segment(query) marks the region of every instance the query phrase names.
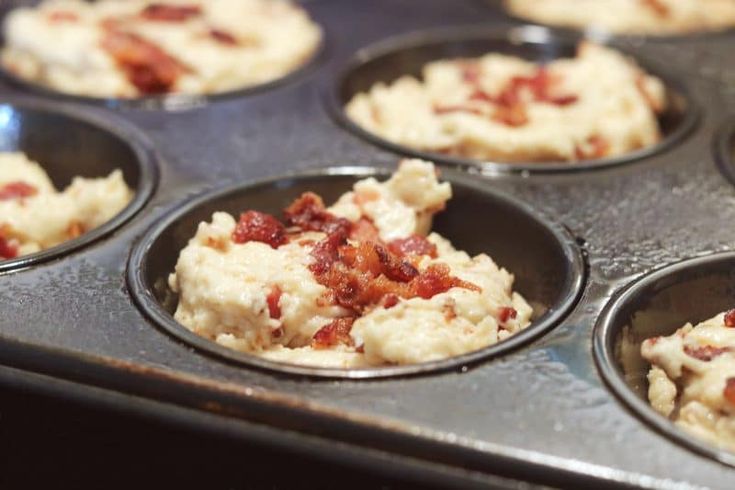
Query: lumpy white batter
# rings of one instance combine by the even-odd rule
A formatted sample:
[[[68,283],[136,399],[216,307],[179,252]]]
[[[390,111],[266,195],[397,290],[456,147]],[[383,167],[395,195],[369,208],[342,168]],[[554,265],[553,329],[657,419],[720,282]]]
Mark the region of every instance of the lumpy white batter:
[[[701,31],[713,31],[726,29],[735,25],[735,3],[731,0],[505,0],[505,6],[513,14],[539,23],[576,28],[591,28],[614,33],[658,35],[679,34]]]
[[[509,162],[572,162],[618,156],[655,144],[662,138],[657,116],[666,106],[666,89],[659,79],[647,74],[632,60],[612,49],[589,43],[581,43],[576,58],[556,60],[544,66],[515,57],[491,53],[476,59],[457,59],[432,62],[423,67],[423,81],[410,76],[404,76],[389,84],[377,83],[368,92],[355,95],[345,108],[347,115],[362,128],[392,142],[420,150],[476,159]]]
[[[0,153],[0,239],[16,251],[17,255],[32,253],[57,245],[104,224],[121,211],[132,200],[132,192],[125,183],[121,172],[117,170],[104,178],[91,178],[75,177],[70,185],[61,192],[57,191],[46,173],[40,165],[30,160],[23,153]],[[4,195],[8,189],[19,184],[32,187],[32,195],[20,196]]]
[[[326,236],[323,232],[304,232],[290,238],[289,242],[274,248],[263,242],[234,243],[232,236],[236,226],[235,217],[218,211],[209,222],[201,222],[195,235],[181,252],[175,270],[169,279],[170,287],[180,295],[174,318],[193,332],[230,348],[287,363],[346,368],[415,363],[441,359],[480,349],[504,339],[529,325],[532,309],[521,296],[512,290],[513,275],[498,267],[485,253],[472,257],[454,248],[449,241],[433,232],[427,238],[437,249],[437,256],[423,255],[417,259],[417,269],[423,271],[432,264],[446,264],[454,276],[478,286],[480,291],[455,287],[427,299],[416,297],[399,301],[391,308],[375,305],[360,314],[349,333],[352,345],[339,344],[326,348],[313,346],[312,339],[323,326],[350,313],[344,307],[323,300],[328,289],[318,282],[309,267],[315,259],[310,255],[315,243]],[[443,208],[451,195],[450,184],[439,182],[433,164],[418,160],[403,160],[392,178],[382,183],[372,178],[359,181],[328,210],[355,223],[360,219],[372,222],[382,239],[387,241],[429,232],[432,215]],[[267,297],[277,287],[279,291],[280,318],[271,318]],[[502,314],[510,309],[515,312],[512,318]]]
[[[303,9],[284,0],[167,0],[154,2],[141,0],[101,0],[93,2],[78,0],[47,0],[36,7],[17,8],[9,14],[4,25],[5,45],[2,54],[2,65],[19,76],[63,92],[88,96],[133,98],[150,93],[173,92],[195,94],[215,93],[260,84],[280,77],[299,67],[316,51],[321,39],[321,29],[311,21]],[[153,56],[149,51],[161,50],[173,60],[167,70],[160,68],[164,63],[153,61],[164,77],[174,74],[168,86],[152,83],[144,72],[136,74],[141,84],[133,83],[129,74],[107,48],[112,32],[125,36],[132,35],[155,47],[128,48],[125,55],[138,59]],[[170,6],[196,9],[193,14],[167,20],[144,16],[145,9]]]

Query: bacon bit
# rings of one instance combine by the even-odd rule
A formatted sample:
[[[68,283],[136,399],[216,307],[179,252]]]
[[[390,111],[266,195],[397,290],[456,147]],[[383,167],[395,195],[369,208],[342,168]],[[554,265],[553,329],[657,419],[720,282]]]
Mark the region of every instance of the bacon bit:
[[[67,234],[70,240],[78,237],[85,233],[84,227],[81,223],[77,221],[73,221],[67,229]]]
[[[265,243],[269,245],[274,249],[281,245],[287,243],[285,228],[277,219],[270,215],[256,211],[251,210],[241,214],[239,221],[232,235],[232,240],[236,243],[242,244],[251,241],[255,241]]]
[[[311,192],[305,192],[288,207],[284,211],[285,220],[288,226],[296,226],[305,231],[320,231],[329,234],[337,232],[344,233],[346,237],[353,225],[345,218],[339,218],[327,211],[320,196]]]
[[[598,159],[607,155],[609,150],[609,143],[606,139],[599,135],[592,135],[586,140],[586,144],[583,146],[578,144],[575,148],[575,156],[580,160]]]
[[[0,201],[21,198],[30,197],[38,193],[37,188],[31,185],[21,181],[17,181],[15,182],[11,182],[0,187]]]
[[[735,378],[731,377],[727,378],[725,387],[723,391],[723,397],[730,403],[735,405]]]
[[[657,16],[664,18],[668,17],[671,13],[669,7],[663,3],[659,0],[640,0],[644,7],[648,8],[654,11]]]
[[[684,346],[684,350],[685,354],[702,361],[708,362],[718,356],[730,351],[728,347],[719,348],[719,347],[712,346],[708,346],[696,347]]]
[[[480,116],[486,115],[483,111],[477,108],[469,106],[457,105],[451,106],[434,106],[433,110],[434,114],[439,115],[454,113],[468,113]]]
[[[355,319],[352,317],[347,317],[336,319],[330,323],[320,328],[314,335],[311,342],[311,347],[315,349],[324,349],[339,344],[344,344],[349,346],[354,345],[354,341],[349,334]]]
[[[274,286],[266,297],[269,313],[270,318],[275,319],[280,319],[281,315],[281,310],[279,304],[280,299],[282,295],[282,290],[278,286]]]
[[[79,16],[73,12],[67,11],[54,11],[48,14],[47,18],[51,23],[74,22],[79,21]]]
[[[397,305],[399,301],[399,297],[396,294],[390,293],[384,297],[383,307],[386,309],[389,309]]]
[[[312,272],[318,276],[326,273],[339,258],[338,248],[346,242],[346,235],[338,231],[329,235],[314,246],[310,253],[314,261],[309,267]]]
[[[365,241],[376,242],[380,241],[378,228],[370,220],[363,217],[352,225],[349,236],[350,239],[357,241]]]
[[[500,307],[498,314],[498,319],[501,324],[505,324],[509,319],[515,319],[517,316],[517,310],[511,307]]]
[[[396,256],[390,253],[381,245],[373,244],[373,248],[379,259],[381,266],[381,272],[387,277],[392,280],[402,282],[409,282],[419,274],[418,270],[409,263],[401,260]]]
[[[201,7],[194,5],[172,5],[159,3],[155,3],[149,5],[142,10],[140,14],[144,19],[153,21],[174,22],[182,22],[202,14]]]
[[[428,255],[433,258],[437,258],[437,247],[422,236],[415,234],[409,237],[401,239],[396,239],[387,244],[388,249],[393,253],[401,257],[412,255]]]
[[[364,344],[362,344],[356,348],[355,351],[358,353],[364,353]]]
[[[279,338],[283,336],[284,332],[283,328],[281,327],[275,328],[277,329],[272,330],[271,335],[274,338]]]
[[[142,94],[159,94],[169,92],[181,74],[187,70],[174,58],[158,46],[134,34],[113,30],[108,31],[102,42],[102,46],[116,61],[119,67],[125,72],[128,79]]]
[[[519,127],[528,123],[528,116],[524,105],[520,104],[516,104],[508,107],[502,106],[497,107],[492,116],[494,120],[503,124],[514,127]]]
[[[14,243],[4,237],[0,236],[0,259],[12,259],[18,256],[18,252],[19,252],[17,244]]]
[[[209,34],[212,39],[221,44],[229,46],[236,46],[239,44],[237,39],[231,34],[221,30],[212,28],[209,30]]]
[[[727,311],[724,316],[724,323],[726,327],[730,327],[731,328],[735,327],[735,309],[730,309],[732,310]]]
[[[418,276],[412,284],[416,296],[426,299],[430,299],[435,295],[445,292],[454,287],[458,287],[474,291],[480,292],[481,288],[472,283],[464,281],[456,277],[449,275],[450,271],[449,267],[444,264],[432,264],[423,272]]]

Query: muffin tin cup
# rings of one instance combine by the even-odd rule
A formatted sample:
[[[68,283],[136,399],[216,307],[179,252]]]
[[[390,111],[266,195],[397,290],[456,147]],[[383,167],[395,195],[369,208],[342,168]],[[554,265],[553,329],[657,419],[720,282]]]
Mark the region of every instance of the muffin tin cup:
[[[147,137],[132,125],[108,113],[25,97],[12,97],[2,96],[0,100],[0,151],[20,151],[39,163],[49,175],[57,189],[64,189],[75,176],[90,177],[103,177],[117,169],[121,169],[126,183],[135,192],[131,202],[108,222],[76,238],[45,250],[8,260],[0,261],[0,273],[32,266],[45,261],[59,259],[88,245],[112,233],[135,215],[147,203],[154,191],[157,183],[158,171],[155,154]]]
[[[492,161],[480,161],[414,149],[388,140],[364,129],[350,119],[343,108],[356,93],[368,91],[375,82],[391,82],[405,74],[420,77],[421,67],[431,61],[442,59],[477,57],[489,52],[497,52],[536,61],[547,62],[558,58],[574,56],[576,44],[584,39],[578,35],[560,33],[544,27],[529,25],[507,28],[489,28],[485,26],[471,25],[419,31],[386,39],[361,49],[337,72],[332,84],[324,90],[324,96],[329,112],[341,126],[370,143],[399,154],[408,155],[461,168],[468,171],[487,175],[568,172],[577,172],[620,165],[644,159],[665,151],[679,143],[696,127],[699,120],[699,109],[691,97],[689,90],[679,77],[650,61],[634,57],[644,69],[662,79],[667,88],[668,110],[658,118],[664,135],[660,143],[620,156],[574,163],[556,162],[527,162],[511,163]]]
[[[183,204],[162,219],[142,237],[131,253],[127,273],[128,286],[137,305],[161,329],[199,350],[246,366],[289,374],[316,377],[362,379],[424,374],[453,369],[463,370],[472,364],[509,353],[541,335],[560,321],[575,305],[584,283],[585,270],[583,256],[573,237],[562,227],[549,221],[524,204],[502,194],[489,190],[466,175],[447,172],[442,179],[452,183],[454,196],[446,210],[435,217],[434,229],[471,254],[486,252],[501,266],[515,274],[514,290],[519,291],[534,306],[535,314],[530,326],[505,340],[477,351],[442,360],[409,365],[354,369],[324,368],[276,362],[230,349],[196,335],[175,321],[172,314],[177,300],[167,285],[167,275],[173,271],[180,251],[194,234],[198,223],[210,219],[214,211],[226,211],[236,216],[246,209],[255,209],[279,215],[282,209],[303,192],[310,190],[321,194],[327,203],[333,201],[359,178],[390,175],[387,171],[364,167],[334,167],[311,172],[284,176],[244,185],[237,185],[206,193]],[[468,217],[481,209],[488,222],[475,223]]]
[[[63,92],[16,75],[0,64],[0,78],[15,87],[36,96],[76,103],[88,104],[105,107],[112,109],[140,109],[145,110],[184,111],[204,107],[212,103],[257,95],[303,80],[316,70],[325,60],[327,56],[326,47],[328,43],[328,33],[325,27],[321,25],[322,33],[322,39],[312,54],[305,59],[300,65],[291,71],[275,79],[253,85],[226,91],[207,94],[195,94],[175,93],[128,98],[87,96]],[[4,15],[8,13],[0,10],[0,25],[2,25]],[[0,32],[0,50],[4,43],[4,37]]]
[[[718,166],[721,172],[731,184],[735,185],[735,118],[731,118],[722,124],[720,128],[716,133],[713,139],[713,152]]]
[[[735,466],[735,454],[705,442],[676,427],[674,423],[654,410],[647,400],[648,383],[646,378],[650,365],[640,354],[640,346],[643,340],[660,335],[670,335],[687,323],[697,324],[735,306],[735,252],[725,252],[690,259],[666,266],[643,276],[614,295],[601,314],[593,332],[593,351],[598,370],[611,390],[634,414],[656,430],[685,447],[730,466]]]

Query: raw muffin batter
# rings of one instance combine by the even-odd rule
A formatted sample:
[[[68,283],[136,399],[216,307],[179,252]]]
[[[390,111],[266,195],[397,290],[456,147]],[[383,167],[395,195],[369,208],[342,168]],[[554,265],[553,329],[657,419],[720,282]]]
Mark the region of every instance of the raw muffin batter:
[[[169,278],[170,287],[180,295],[174,318],[193,332],[227,347],[278,361],[329,367],[354,367],[417,363],[440,359],[480,349],[504,339],[530,324],[531,308],[519,294],[512,291],[513,276],[483,254],[472,257],[455,249],[447,239],[430,232],[432,215],[443,209],[452,192],[449,183],[439,183],[433,164],[419,160],[403,160],[394,176],[382,184],[372,177],[358,182],[330,208],[325,208],[319,196],[306,192],[284,211],[285,225],[272,216],[252,210],[244,212],[238,220],[223,212],[214,213],[211,222],[200,222],[197,232],[181,252],[174,272]]]
[[[133,193],[127,186],[120,171],[116,170],[107,177],[92,179],[75,177],[70,185],[62,192],[57,191],[46,173],[38,164],[30,160],[23,153],[0,153],[0,260],[9,259],[46,249],[72,239],[105,223],[121,211],[130,202]]]
[[[731,0],[505,0],[505,6],[511,14],[539,23],[576,28],[592,28],[613,33],[658,35],[679,34],[701,31],[712,31],[725,29],[735,25],[735,1]]]
[[[672,419],[676,424],[697,437],[735,452],[735,310],[730,310],[703,322],[694,327],[689,323],[667,337],[655,337],[642,342],[642,356],[652,364],[648,375],[649,385],[649,400],[653,408],[663,415]]]
[[[130,98],[172,92],[195,94],[215,93],[259,84],[281,77],[301,66],[317,49],[321,39],[321,31],[301,8],[283,0],[168,0],[155,2],[140,0],[101,0],[94,2],[78,0],[48,0],[33,8],[18,8],[8,15],[4,27],[6,45],[2,53],[2,65],[18,76],[63,92],[85,96]]]
[[[665,86],[659,79],[647,74],[631,60],[614,50],[590,43],[581,43],[576,58],[557,60],[543,66],[523,59],[492,53],[476,59],[441,60],[427,64],[423,71],[423,82],[411,76],[403,76],[390,84],[378,83],[367,93],[357,94],[345,107],[347,115],[362,128],[392,142],[420,150],[474,159],[508,162],[571,162],[617,156],[656,144],[661,137],[657,116],[666,106]]]

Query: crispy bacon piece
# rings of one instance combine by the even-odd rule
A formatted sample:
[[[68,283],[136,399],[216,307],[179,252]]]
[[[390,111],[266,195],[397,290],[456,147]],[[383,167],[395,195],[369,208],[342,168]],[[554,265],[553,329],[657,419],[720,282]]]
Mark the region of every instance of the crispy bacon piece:
[[[234,231],[232,235],[232,240],[236,243],[245,243],[251,241],[255,241],[265,243],[269,245],[274,249],[281,245],[287,243],[285,226],[272,216],[261,212],[251,210],[242,213]]]
[[[369,241],[376,242],[380,241],[379,232],[375,225],[369,220],[363,217],[358,220],[357,222],[353,223],[350,231],[349,238],[356,241]]]
[[[30,197],[38,193],[38,191],[36,187],[21,181],[17,181],[8,183],[0,187],[0,200],[6,200]]]
[[[140,14],[144,19],[153,21],[174,22],[182,22],[202,14],[201,6],[193,5],[175,5],[159,3],[154,3],[145,7]]]
[[[517,312],[514,308],[510,307],[500,307],[498,315],[498,319],[502,325],[510,319],[515,319],[517,316]]]
[[[14,258],[18,256],[18,246],[14,243],[0,235],[0,259],[10,259]]]
[[[177,80],[186,70],[179,62],[154,43],[148,41],[137,35],[120,31],[115,29],[108,29],[101,45],[116,61],[118,65],[125,73],[129,81],[143,94],[159,94],[169,92]]]
[[[355,319],[352,317],[347,317],[336,319],[330,323],[320,328],[314,335],[311,342],[311,346],[315,349],[324,349],[339,344],[344,344],[350,346],[354,345],[354,342],[349,334]]]
[[[74,22],[78,21],[80,19],[76,13],[69,11],[58,10],[49,13],[47,17],[51,23]]]
[[[310,253],[314,261],[309,267],[312,272],[318,276],[326,273],[339,258],[338,248],[346,242],[346,234],[340,231],[338,231],[329,235],[314,246]]]
[[[644,7],[648,8],[654,11],[657,16],[664,18],[668,17],[671,13],[669,7],[665,4],[658,0],[640,0]]]
[[[210,37],[219,43],[224,45],[231,46],[236,46],[239,44],[237,39],[233,35],[229,33],[215,28],[210,28],[209,33]]]
[[[727,311],[724,316],[724,323],[726,327],[730,327],[731,328],[735,327],[735,309],[730,309],[732,310]]]
[[[288,226],[296,226],[305,231],[320,231],[329,234],[337,232],[344,233],[347,237],[353,225],[347,219],[338,217],[328,212],[320,196],[311,192],[305,192],[288,207],[284,211],[285,220]]]
[[[731,377],[727,378],[725,387],[723,391],[723,395],[726,400],[730,403],[735,405],[735,378]]]
[[[274,286],[266,297],[269,313],[270,318],[275,319],[280,319],[282,313],[280,307],[279,302],[282,295],[282,290],[278,286]]]
[[[396,294],[390,293],[384,297],[384,300],[383,305],[385,309],[389,309],[397,305],[399,301],[399,297]]]
[[[422,236],[413,234],[409,237],[400,239],[396,239],[387,244],[389,250],[400,257],[415,255],[428,255],[433,258],[437,258],[437,247]]]
[[[528,116],[524,105],[519,103],[511,106],[498,106],[491,117],[497,121],[508,126],[519,127],[528,123]]]
[[[415,279],[412,283],[412,292],[416,296],[426,299],[429,299],[438,294],[445,292],[454,287],[458,287],[474,291],[482,291],[477,285],[464,281],[456,277],[450,275],[450,270],[448,266],[444,264],[432,264]]]
[[[708,346],[696,347],[684,346],[684,350],[685,354],[702,361],[708,362],[718,356],[722,354],[730,351],[730,349],[726,347],[721,348],[707,345]]]

